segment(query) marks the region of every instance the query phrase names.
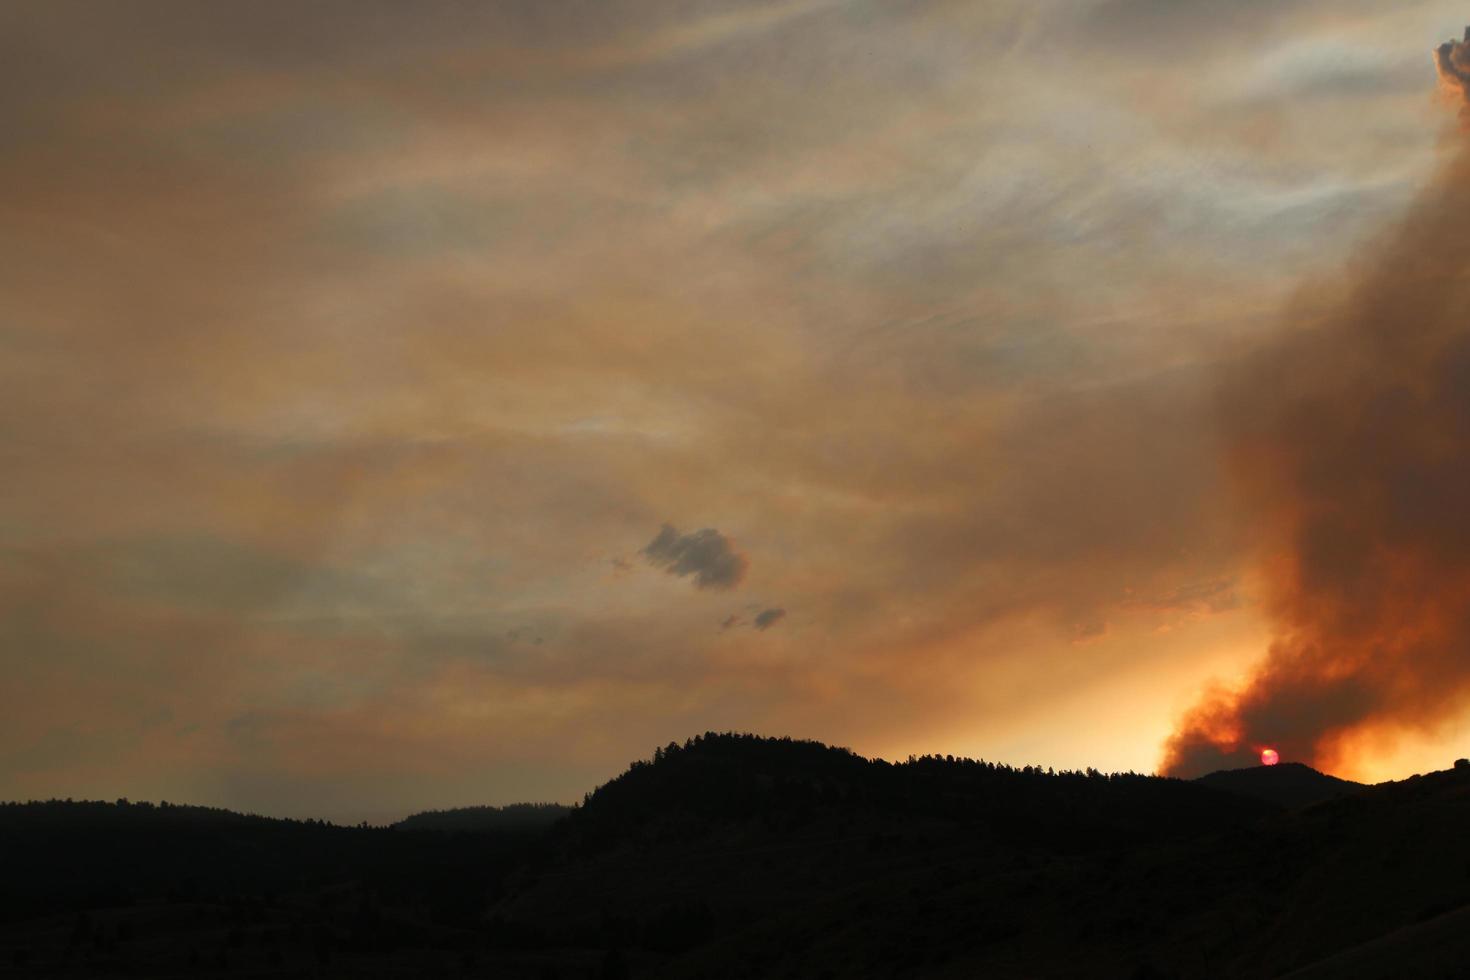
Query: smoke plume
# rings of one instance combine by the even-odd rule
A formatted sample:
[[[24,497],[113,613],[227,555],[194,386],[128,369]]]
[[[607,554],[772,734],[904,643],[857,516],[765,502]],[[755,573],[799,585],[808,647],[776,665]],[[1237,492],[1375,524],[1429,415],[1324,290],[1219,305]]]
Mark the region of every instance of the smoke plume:
[[[1465,101],[1465,106],[1470,108],[1470,28],[1466,28],[1464,41],[1448,41],[1436,50],[1436,63],[1441,83],[1447,91]]]
[[[1331,769],[1345,761],[1355,739],[1432,728],[1470,702],[1470,136],[1461,133],[1436,177],[1393,233],[1360,255],[1329,315],[1253,358],[1226,384],[1224,415],[1236,474],[1259,533],[1267,613],[1274,625],[1274,643],[1241,689],[1211,691],[1187,714],[1166,744],[1163,772],[1183,776],[1253,764],[1264,746],[1278,748],[1282,757]],[[1450,42],[1435,52],[1442,84],[1470,107],[1470,37]]]

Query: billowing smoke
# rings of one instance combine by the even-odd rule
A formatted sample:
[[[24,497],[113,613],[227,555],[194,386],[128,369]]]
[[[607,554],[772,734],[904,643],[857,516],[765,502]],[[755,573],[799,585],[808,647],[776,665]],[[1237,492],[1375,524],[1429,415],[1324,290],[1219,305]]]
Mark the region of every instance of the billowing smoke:
[[[1470,108],[1470,28],[1466,28],[1464,41],[1448,41],[1436,50],[1436,64],[1442,85],[1449,91],[1465,100],[1465,105]]]
[[[1344,762],[1356,739],[1432,728],[1470,703],[1470,136],[1459,134],[1449,159],[1396,231],[1361,255],[1328,316],[1251,359],[1226,386],[1224,415],[1238,477],[1260,537],[1268,614],[1276,627],[1274,643],[1241,690],[1210,692],[1188,713],[1165,746],[1164,772],[1184,776],[1255,763],[1266,745],[1278,749],[1283,758],[1331,768]],[[1450,42],[1435,52],[1441,80],[1470,106],[1470,43]]]

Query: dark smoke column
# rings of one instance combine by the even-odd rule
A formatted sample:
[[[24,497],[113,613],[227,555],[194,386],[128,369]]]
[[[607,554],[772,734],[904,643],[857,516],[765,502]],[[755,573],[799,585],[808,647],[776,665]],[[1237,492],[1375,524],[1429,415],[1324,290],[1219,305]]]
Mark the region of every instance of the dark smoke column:
[[[1450,92],[1463,100],[1466,105],[1470,107],[1470,27],[1466,28],[1464,41],[1448,41],[1436,50],[1436,65],[1442,85]]]
[[[1432,727],[1470,703],[1470,133],[1460,133],[1441,170],[1396,231],[1355,260],[1333,314],[1319,325],[1289,329],[1284,340],[1255,355],[1225,382],[1222,415],[1231,451],[1231,468],[1255,522],[1275,640],[1243,689],[1206,695],[1166,743],[1162,772],[1185,776],[1257,763],[1262,746],[1276,746],[1282,757],[1330,768],[1341,761],[1351,739]],[[1441,82],[1462,101],[1462,115],[1470,116],[1470,35],[1465,42],[1451,41],[1435,51]]]

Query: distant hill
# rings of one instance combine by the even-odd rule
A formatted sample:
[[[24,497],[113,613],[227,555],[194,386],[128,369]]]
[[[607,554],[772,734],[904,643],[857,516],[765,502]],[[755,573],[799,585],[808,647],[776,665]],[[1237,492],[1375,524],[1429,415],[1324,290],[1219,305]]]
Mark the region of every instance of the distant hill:
[[[474,834],[420,834],[395,827],[341,826],[318,820],[278,819],[204,807],[130,801],[53,801],[0,804],[0,921],[26,912],[73,908],[80,904],[123,905],[161,898],[212,900],[230,896],[276,894],[356,883],[387,893],[419,894],[435,905],[455,904],[468,915],[477,915],[501,872],[529,857],[567,807],[530,805],[418,815],[405,823],[427,822],[431,829],[474,829]]]
[[[572,812],[572,808],[564,805],[547,803],[537,804],[521,803],[502,807],[490,806],[476,806],[443,810],[431,810],[414,814],[394,824],[396,830],[424,830],[448,832],[464,832],[541,831]]]
[[[1095,770],[1055,772],[965,758],[926,756],[895,764],[815,742],[737,734],[708,734],[660,749],[651,762],[635,762],[627,772],[594,791],[564,825],[565,837],[593,850],[618,844],[667,842],[750,826],[793,828],[830,819],[928,820],[959,821],[1019,841],[1042,840],[1051,848],[1082,851],[1130,840],[1182,836],[1244,825],[1275,810],[1270,804],[1216,792],[1210,787],[1133,773],[1106,774]]]
[[[1222,791],[1272,802],[1290,809],[1300,808],[1361,791],[1367,787],[1363,784],[1327,775],[1301,763],[1280,763],[1273,766],[1258,766],[1232,770],[1221,770],[1196,779],[1195,783]]]

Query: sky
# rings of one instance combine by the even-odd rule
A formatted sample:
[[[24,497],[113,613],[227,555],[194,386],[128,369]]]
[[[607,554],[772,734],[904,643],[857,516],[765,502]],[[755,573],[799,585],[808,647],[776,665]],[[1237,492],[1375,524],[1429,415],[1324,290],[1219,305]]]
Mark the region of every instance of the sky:
[[[891,758],[936,751],[1022,764],[1155,771],[1171,729],[1211,683],[1239,684],[1271,642],[1251,509],[1226,472],[1230,423],[1221,377],[1317,314],[1322,288],[1407,212],[1442,160],[1456,120],[1435,97],[1434,47],[1463,33],[1465,5],[1437,0],[1039,0],[423,2],[89,3],[49,0],[0,8],[0,798],[168,798],[280,815],[380,820],[431,807],[577,798],[659,745],[711,729],[792,734]],[[1445,766],[1470,746],[1470,716],[1456,709],[1423,730],[1376,733],[1340,760],[1339,774],[1375,780]]]

